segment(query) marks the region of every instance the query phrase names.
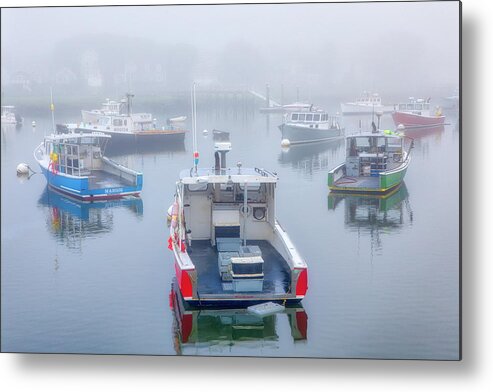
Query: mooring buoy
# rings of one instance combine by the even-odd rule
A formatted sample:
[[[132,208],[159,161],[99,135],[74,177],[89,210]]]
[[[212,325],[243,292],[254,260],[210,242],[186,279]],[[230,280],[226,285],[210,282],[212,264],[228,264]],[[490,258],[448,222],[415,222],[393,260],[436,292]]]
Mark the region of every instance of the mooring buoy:
[[[282,139],[281,144],[282,147],[289,147],[290,145],[290,140],[288,139]]]
[[[18,163],[16,170],[18,175],[28,175],[30,170],[31,170],[28,164],[24,163],[20,163],[19,165]]]

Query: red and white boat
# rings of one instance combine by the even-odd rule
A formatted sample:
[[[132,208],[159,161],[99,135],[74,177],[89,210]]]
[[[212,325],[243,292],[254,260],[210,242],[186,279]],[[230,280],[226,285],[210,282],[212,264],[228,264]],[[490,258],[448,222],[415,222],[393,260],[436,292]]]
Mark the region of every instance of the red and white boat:
[[[396,126],[401,124],[406,128],[413,128],[442,126],[445,122],[445,118],[440,107],[435,107],[434,109],[430,109],[430,99],[426,100],[422,99],[415,99],[411,97],[407,103],[400,103],[396,105],[392,113],[392,117]]]

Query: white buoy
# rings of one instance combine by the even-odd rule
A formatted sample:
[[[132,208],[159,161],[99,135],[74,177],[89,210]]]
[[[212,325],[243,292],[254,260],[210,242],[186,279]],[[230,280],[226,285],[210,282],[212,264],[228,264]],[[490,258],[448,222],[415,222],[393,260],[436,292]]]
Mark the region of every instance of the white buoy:
[[[18,175],[28,175],[30,170],[29,165],[25,163],[19,163],[16,170]]]
[[[203,130],[203,135],[206,136],[208,135],[208,130],[206,129]]]
[[[282,147],[289,147],[290,145],[290,143],[289,139],[282,139],[281,144]]]
[[[36,123],[33,119],[32,123],[32,127],[36,127]]]
[[[404,124],[400,123],[402,124],[400,124],[397,126],[397,130],[401,130],[399,131],[405,130],[405,128]]]

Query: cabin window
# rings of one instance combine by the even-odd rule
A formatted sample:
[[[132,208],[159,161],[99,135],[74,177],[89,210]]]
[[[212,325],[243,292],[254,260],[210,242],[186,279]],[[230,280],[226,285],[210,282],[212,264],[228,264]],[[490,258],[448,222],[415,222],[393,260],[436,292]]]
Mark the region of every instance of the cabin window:
[[[196,192],[205,191],[208,189],[208,183],[197,183],[195,184],[188,184],[187,187],[188,191],[192,192]]]
[[[260,190],[260,189],[262,185],[261,183],[257,183],[253,184],[247,184],[247,188],[249,192],[252,191],[256,191]],[[240,184],[239,184],[239,189],[242,191],[244,191],[244,185]]]
[[[410,104],[407,104],[407,110],[413,110],[414,109],[414,105],[412,103],[408,103]]]
[[[94,138],[89,137],[87,138],[81,138],[81,139],[80,143],[82,144],[86,144],[90,145],[95,144],[96,140],[95,142]]]
[[[113,125],[116,126],[121,126],[123,125],[123,121],[120,119],[114,119],[113,121]]]
[[[297,113],[293,113],[291,118],[293,121],[297,121],[298,119],[298,115]]]
[[[305,119],[305,114],[299,114],[299,121],[304,121]]]
[[[256,183],[250,184],[250,182],[247,186],[248,192],[247,197],[250,202],[265,202],[265,191],[266,193],[265,185],[261,183]],[[244,185],[238,183],[238,191],[239,191],[236,195],[236,202],[243,202],[244,192]]]
[[[125,118],[124,123],[125,127],[127,124],[127,120]]]
[[[415,107],[416,110],[422,110],[423,105],[421,104],[416,104]]]
[[[370,138],[368,137],[354,137],[349,140],[349,156],[358,156],[359,153],[364,152],[369,152],[370,150]]]
[[[386,140],[386,138],[384,137],[378,137],[376,141],[377,152],[380,153],[381,153],[385,152]]]
[[[320,114],[314,114],[313,117],[313,121],[320,121]]]
[[[313,114],[306,114],[306,121],[313,121]]]
[[[388,143],[388,147],[394,149],[399,148],[399,150],[402,146],[402,139],[398,138],[389,138]]]

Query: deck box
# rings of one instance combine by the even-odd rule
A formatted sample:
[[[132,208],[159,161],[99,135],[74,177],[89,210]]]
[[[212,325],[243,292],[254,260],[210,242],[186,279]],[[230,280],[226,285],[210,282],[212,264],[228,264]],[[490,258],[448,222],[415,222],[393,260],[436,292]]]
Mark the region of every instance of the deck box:
[[[237,257],[231,257],[231,269],[233,278],[237,277],[240,278],[244,276],[247,277],[263,277],[263,270],[264,260],[259,256],[241,256]]]
[[[240,238],[226,237],[217,237],[216,240],[216,244],[218,252],[238,252],[242,242]]]
[[[253,245],[249,245],[245,246],[240,246],[239,251],[239,256],[261,256],[262,254],[261,250],[260,250],[259,246]]]
[[[234,257],[238,257],[238,252],[219,252],[218,255],[218,267],[220,276],[223,281],[231,281],[232,277],[231,276],[231,258]]]

